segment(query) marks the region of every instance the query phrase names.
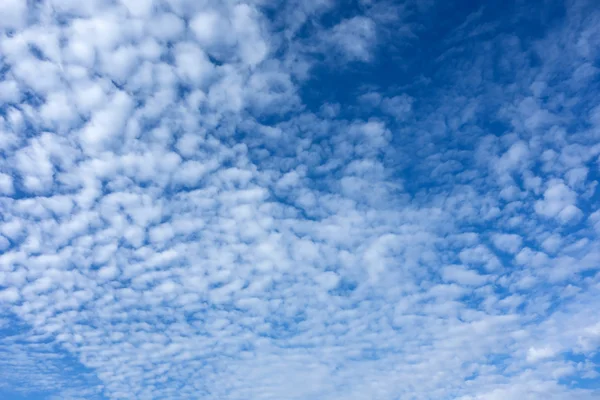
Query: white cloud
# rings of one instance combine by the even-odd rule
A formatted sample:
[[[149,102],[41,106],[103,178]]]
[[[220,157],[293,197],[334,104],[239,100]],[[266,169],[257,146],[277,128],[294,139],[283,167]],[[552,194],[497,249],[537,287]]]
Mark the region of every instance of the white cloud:
[[[153,36],[160,40],[167,41],[176,40],[184,33],[185,27],[184,21],[180,18],[172,13],[165,12],[155,15],[149,24],[149,29]],[[197,16],[195,20],[199,17]]]
[[[214,10],[207,10],[196,14],[190,24],[192,30],[200,44],[206,46],[219,41],[219,37],[222,33],[217,30],[227,28],[227,21]]]
[[[555,252],[559,249],[562,244],[563,240],[560,235],[554,234],[545,239],[542,243],[542,245],[543,249],[551,253]]]
[[[597,393],[576,384],[593,373],[593,358],[600,345],[597,314],[600,217],[594,202],[597,147],[597,97],[588,83],[598,56],[596,10],[587,19],[574,6],[533,44],[496,32],[501,23],[488,22],[485,8],[470,15],[451,40],[422,52],[419,41],[435,21],[424,3],[408,7],[364,1],[340,14],[339,5],[329,0],[289,1],[277,8],[264,2],[48,0],[35,3],[4,1],[0,6],[1,81],[0,86],[0,299],[0,390],[64,399],[173,398],[275,399],[516,398],[596,398]],[[382,76],[382,61],[398,73]],[[416,32],[409,47],[406,32]]]
[[[106,106],[95,111],[92,115],[89,121],[80,132],[80,138],[81,144],[85,151],[92,154],[104,151],[109,146],[123,134],[133,103],[131,97],[126,93],[122,91],[117,91],[108,101]]]
[[[178,43],[175,49],[176,69],[178,74],[184,82],[188,82],[196,86],[202,85],[207,80],[211,78],[213,71],[213,66],[206,55],[201,48],[190,42],[188,43]]]
[[[532,347],[527,351],[527,361],[532,362],[536,362],[550,358],[554,357],[556,354],[556,350],[552,348],[547,346],[547,347],[538,348]]]
[[[480,286],[484,284],[488,281],[488,277],[481,275],[475,271],[467,269],[463,266],[455,265],[453,266],[447,266],[442,269],[442,276],[444,280],[451,282],[455,282],[462,285],[471,286]]]
[[[110,265],[108,266],[102,267],[98,272],[98,278],[101,280],[110,280],[116,278],[117,274],[118,274],[118,270],[115,265]]]
[[[263,40],[259,20],[261,16],[255,9],[245,4],[240,4],[233,7],[232,26],[237,35],[240,58],[246,65],[254,66],[263,61],[267,55],[268,51],[268,44]]]
[[[128,11],[135,17],[143,18],[150,16],[154,6],[154,0],[121,0],[121,1]]]
[[[328,41],[335,51],[340,52],[343,56],[349,60],[366,61],[370,60],[375,43],[376,35],[375,23],[370,18],[360,16],[347,19],[342,21],[336,25],[329,31],[324,33]]]
[[[14,191],[13,180],[12,176],[8,175],[9,174],[0,173],[0,193],[4,195],[9,195],[13,194]]]
[[[7,303],[12,303],[16,302],[21,298],[17,289],[13,287],[10,287],[10,288],[3,290],[0,291],[0,301]]]
[[[0,101],[7,103],[17,103],[21,98],[21,92],[17,83],[13,80],[3,80],[0,84]]]
[[[412,104],[414,100],[413,98],[407,95],[403,94],[403,95],[396,96],[389,98],[384,98],[381,103],[381,107],[384,112],[389,114],[393,116],[399,120],[403,120],[407,118],[410,114],[412,110]]]
[[[245,64],[252,67],[263,61],[268,53],[268,45],[263,37],[260,20],[261,14],[249,4],[237,4],[224,15],[216,10],[204,10],[196,14],[190,23],[190,27],[201,46],[210,54],[222,60],[229,60],[233,57],[238,59]]]
[[[26,20],[27,16],[27,3],[23,1],[17,0],[9,0],[3,1],[0,5],[0,29],[17,29],[22,28]]]
[[[493,270],[497,269],[500,265],[500,263],[496,256],[486,247],[482,245],[478,245],[470,248],[466,248],[459,253],[459,257],[462,262],[466,264],[473,265],[484,265],[487,270]],[[496,241],[493,242],[496,244]]]
[[[520,249],[522,244],[522,239],[519,235],[513,234],[493,234],[492,239],[493,243],[499,250],[513,254],[517,253]]]
[[[571,188],[576,189],[580,188],[585,182],[588,174],[588,168],[584,167],[577,167],[579,168],[574,168],[570,170],[566,173],[566,180],[568,184]]]
[[[576,206],[576,201],[577,197],[576,193],[569,188],[561,181],[551,181],[544,193],[544,199],[540,200],[535,203],[535,210],[537,213],[546,217],[552,217],[556,218],[563,223],[567,223],[580,218],[581,216],[581,212]]]

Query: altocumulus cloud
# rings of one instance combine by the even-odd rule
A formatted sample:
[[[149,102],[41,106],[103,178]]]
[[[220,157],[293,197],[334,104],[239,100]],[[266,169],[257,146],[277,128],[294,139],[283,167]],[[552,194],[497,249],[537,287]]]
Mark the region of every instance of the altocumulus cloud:
[[[4,0],[0,2],[0,399],[205,399],[252,400],[543,399],[597,399],[600,395],[600,246],[599,175],[600,159],[600,9],[595,1],[460,1],[200,0]]]

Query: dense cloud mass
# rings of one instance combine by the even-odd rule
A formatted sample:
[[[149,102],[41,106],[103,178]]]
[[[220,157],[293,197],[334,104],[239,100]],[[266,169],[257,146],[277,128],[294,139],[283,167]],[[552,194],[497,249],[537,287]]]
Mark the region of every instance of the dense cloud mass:
[[[0,399],[52,399],[395,400],[598,399],[600,395],[600,188],[600,8],[595,0],[482,2],[333,0],[1,0],[0,9]]]

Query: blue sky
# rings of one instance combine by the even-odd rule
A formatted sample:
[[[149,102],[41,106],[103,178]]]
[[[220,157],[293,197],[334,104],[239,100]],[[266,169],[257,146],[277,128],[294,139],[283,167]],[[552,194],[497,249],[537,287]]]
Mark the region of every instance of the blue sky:
[[[594,1],[337,1],[91,0],[0,1],[0,400],[216,399],[255,400],[596,399],[600,397],[600,192],[600,9]]]

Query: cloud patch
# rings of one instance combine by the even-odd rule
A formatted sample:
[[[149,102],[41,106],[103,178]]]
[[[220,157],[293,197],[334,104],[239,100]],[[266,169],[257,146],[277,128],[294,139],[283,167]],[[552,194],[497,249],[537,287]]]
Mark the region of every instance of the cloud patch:
[[[592,1],[545,2],[543,19],[529,12],[540,4],[510,4],[509,11],[435,2],[354,2],[344,5],[322,0],[276,2],[163,0],[74,2],[69,0],[26,2],[8,0],[0,4],[0,372],[0,398],[97,399],[392,399],[598,398],[599,293],[598,128],[598,9]]]

